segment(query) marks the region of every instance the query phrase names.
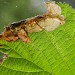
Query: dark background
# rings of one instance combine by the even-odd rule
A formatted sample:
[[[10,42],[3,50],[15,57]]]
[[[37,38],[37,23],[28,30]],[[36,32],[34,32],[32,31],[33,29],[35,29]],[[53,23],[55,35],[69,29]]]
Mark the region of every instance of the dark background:
[[[49,1],[51,0],[0,0],[0,33],[4,30],[4,26],[9,25],[13,22],[18,21],[31,17],[41,14],[45,12],[46,12],[46,7],[44,3],[44,2]],[[75,0],[54,0],[56,1],[65,3],[63,2],[65,2],[69,4],[74,8],[75,8]],[[0,59],[2,57],[2,53],[0,53]]]

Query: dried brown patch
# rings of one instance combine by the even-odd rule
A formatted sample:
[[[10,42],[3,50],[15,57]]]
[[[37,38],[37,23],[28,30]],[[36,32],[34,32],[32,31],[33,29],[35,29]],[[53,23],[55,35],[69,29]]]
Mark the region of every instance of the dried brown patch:
[[[48,12],[42,15],[39,15],[35,17],[28,19],[13,23],[9,26],[5,28],[5,31],[0,35],[0,39],[3,39],[7,41],[15,41],[19,39],[20,39],[25,42],[27,43],[31,41],[29,36],[28,35],[29,33],[42,31],[44,29],[50,31],[52,30],[49,30],[53,27],[53,26],[52,25],[56,26],[55,24],[59,24],[57,25],[57,28],[60,24],[64,24],[64,18],[65,17],[61,16],[61,8],[56,4],[54,3],[56,2],[49,2],[45,4],[47,4],[47,6]],[[57,22],[54,24],[53,22]],[[55,19],[56,17],[56,21]],[[51,20],[51,24],[50,22]],[[51,28],[50,26],[51,26],[52,26]]]

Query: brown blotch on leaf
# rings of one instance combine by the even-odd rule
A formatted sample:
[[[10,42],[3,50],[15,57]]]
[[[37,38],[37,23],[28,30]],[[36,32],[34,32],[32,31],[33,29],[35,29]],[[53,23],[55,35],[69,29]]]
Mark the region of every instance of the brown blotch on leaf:
[[[18,32],[18,38],[27,43],[30,42],[30,38],[29,38],[27,33],[22,29]]]
[[[0,64],[2,64],[4,60],[6,60],[7,57],[8,59],[8,54],[3,54],[1,59],[0,57]]]
[[[0,39],[2,39],[2,35],[0,35]]]
[[[11,29],[15,29],[13,28],[18,27],[26,22],[26,20],[21,20],[23,21],[15,22],[10,25]]]
[[[14,34],[13,30],[10,29],[10,27],[6,27],[5,31],[1,34],[3,35],[0,35],[0,39],[2,39],[8,41],[15,41],[19,38]]]
[[[62,16],[61,14],[61,10],[60,6],[59,6],[53,1],[51,2],[46,3],[48,11],[48,12],[42,15],[35,16],[35,17],[24,20],[10,24],[10,26],[6,27],[4,32],[0,35],[0,40],[3,39],[7,41],[15,41],[19,39],[20,39],[25,42],[27,43],[31,41],[30,36],[29,38],[28,34],[34,32],[39,32],[43,30],[50,31],[54,30],[55,29],[60,25],[63,25],[65,23],[64,18],[63,14]]]

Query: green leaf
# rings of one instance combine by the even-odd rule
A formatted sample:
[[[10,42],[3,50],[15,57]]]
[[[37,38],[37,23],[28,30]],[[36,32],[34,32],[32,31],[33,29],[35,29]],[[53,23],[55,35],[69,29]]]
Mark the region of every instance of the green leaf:
[[[58,5],[60,5],[62,9],[62,13],[65,17],[66,23],[62,26],[58,27],[58,28],[51,32],[43,31],[35,33],[29,34],[29,36],[30,36],[32,40],[31,43],[27,44],[23,42],[20,40],[19,40],[15,42],[9,42],[2,40],[1,39],[0,44],[4,45],[1,48],[0,46],[0,51],[6,53],[8,53],[9,57],[3,62],[4,63],[0,65],[0,75],[75,75],[75,11],[72,7],[67,4],[58,3],[60,4]]]

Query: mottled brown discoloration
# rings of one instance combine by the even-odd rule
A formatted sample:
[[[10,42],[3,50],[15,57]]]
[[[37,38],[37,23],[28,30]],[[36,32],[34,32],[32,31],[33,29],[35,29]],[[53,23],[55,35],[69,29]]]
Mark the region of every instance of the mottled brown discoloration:
[[[23,20],[18,22],[13,23],[10,25],[11,29],[14,29],[15,27],[19,27],[20,25],[25,23],[26,21],[27,20]]]
[[[6,59],[8,56],[9,55],[4,53],[2,56],[2,58],[0,58],[0,64],[2,64],[5,59],[6,61]]]
[[[6,27],[4,32],[0,35],[0,39],[3,39],[9,41],[15,41],[19,39],[20,39],[25,42],[27,43],[31,41],[28,35],[28,33],[37,32],[42,31],[44,29],[48,31],[51,31],[58,27],[59,25],[64,24],[65,20],[64,22],[64,18],[61,14],[61,8],[56,4],[54,3],[56,2],[51,2],[49,3],[49,2],[45,4],[47,4],[48,12],[42,15],[39,15],[35,17],[24,20],[17,22],[11,24],[10,26]]]

